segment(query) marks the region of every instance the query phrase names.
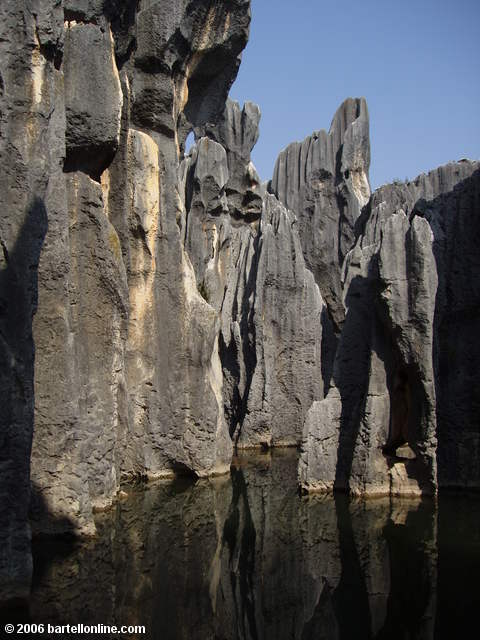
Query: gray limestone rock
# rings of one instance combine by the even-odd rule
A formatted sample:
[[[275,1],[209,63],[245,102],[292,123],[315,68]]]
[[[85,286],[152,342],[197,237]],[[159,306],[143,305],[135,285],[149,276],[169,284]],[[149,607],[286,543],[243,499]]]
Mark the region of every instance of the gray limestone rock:
[[[193,0],[169,0],[165,2],[150,0],[141,5],[135,20],[135,50],[131,59],[136,69],[133,78],[132,122],[136,126],[154,130],[177,139],[182,149],[189,130],[194,126],[201,126],[208,121],[215,121],[223,111],[229,89],[237,73],[240,62],[240,55],[247,42],[250,22],[250,0],[234,0],[227,5]],[[125,34],[125,25],[120,25],[122,42]]]
[[[225,195],[225,187],[229,178],[229,174],[225,149],[219,144],[205,137],[193,148],[190,164],[194,169],[193,173],[188,176],[186,199],[186,205],[189,213],[197,208],[202,210],[195,217],[219,215],[228,211],[228,204]]]
[[[195,270],[200,293],[221,313],[220,353],[224,376],[224,403],[231,434],[238,446],[250,447],[299,444],[304,417],[312,401],[324,397],[321,366],[322,317],[326,309],[312,275],[305,266],[295,216],[269,194],[264,195],[260,225],[245,202],[250,202],[251,183],[244,180],[250,161],[250,151],[257,137],[259,110],[249,103],[241,111],[236,102],[229,102],[219,126],[205,125],[203,132],[218,141],[203,136],[182,164],[182,181],[185,186],[186,217],[183,223],[186,247]],[[231,189],[232,177],[238,190]],[[245,215],[238,216],[239,206]],[[231,196],[235,192],[241,199]]]
[[[312,402],[323,397],[323,385],[321,368],[322,316],[325,306],[312,274],[305,266],[295,216],[279,203],[275,197],[267,194],[264,203],[258,238],[258,257],[252,318],[255,341],[255,365],[251,382],[245,417],[237,435],[238,446],[291,446],[299,443],[305,415]]]
[[[127,279],[118,236],[105,214],[101,186],[83,173],[69,173],[66,183],[68,220],[67,248],[60,282],[64,286],[49,292],[44,272],[48,251],[41,261],[40,282],[47,285],[47,292],[40,288],[40,306],[34,329],[37,348],[35,389],[36,401],[35,431],[32,453],[32,481],[38,495],[32,504],[32,515],[36,529],[49,531],[57,525],[61,532],[70,519],[72,529],[85,533],[94,533],[92,509],[107,505],[116,494],[118,483],[116,462],[118,429],[125,400],[124,356],[128,311]],[[55,237],[47,237],[46,244],[51,251]],[[41,305],[44,299],[56,303],[50,307]],[[57,520],[50,519],[53,512]],[[61,515],[66,522],[58,521]]]
[[[480,360],[480,347],[478,337],[480,330],[480,265],[478,253],[478,243],[480,239],[480,163],[463,162],[452,166],[446,173],[460,179],[457,185],[428,202],[424,215],[431,227],[434,235],[433,250],[437,265],[439,282],[435,313],[434,354],[435,382],[437,403],[438,477],[440,486],[479,488],[480,484],[480,404],[478,396],[478,364]]]
[[[96,24],[104,22],[103,5],[106,4],[104,0],[63,0],[64,17],[66,21],[74,21],[78,23],[89,23]],[[125,0],[121,1],[125,4]]]
[[[438,485],[478,486],[478,465],[475,461],[478,433],[471,425],[478,424],[478,405],[467,390],[460,409],[457,397],[449,392],[454,379],[470,380],[467,351],[475,359],[474,333],[478,328],[478,317],[467,312],[478,296],[469,283],[477,280],[460,274],[475,273],[474,243],[478,214],[478,163],[465,161],[440,168],[409,183],[388,185],[375,192],[357,224],[358,238],[344,265],[344,296],[346,316],[335,361],[333,383],[325,400],[312,406],[306,420],[299,476],[300,483],[306,490],[347,489],[354,493],[436,493]],[[465,362],[456,361],[455,374],[446,364],[452,353],[453,330]],[[464,467],[460,462],[459,450],[469,447],[468,464]],[[453,272],[451,263],[455,253],[464,265]],[[466,314],[452,314],[452,302]],[[462,232],[462,223],[468,219],[468,232]]]
[[[93,535],[98,524],[93,513],[112,504],[122,480],[135,476],[158,478],[180,472],[202,477],[228,472],[234,443],[240,447],[303,444],[298,477],[305,490],[346,489],[356,494],[434,494],[439,486],[480,486],[478,375],[479,289],[479,163],[465,161],[445,166],[412,182],[385,186],[370,197],[368,115],[365,99],[347,99],[335,115],[329,133],[320,131],[281,152],[267,194],[249,157],[259,135],[260,110],[250,102],[241,107],[227,97],[249,34],[250,2],[195,0],[31,0],[27,3],[5,0],[0,7],[0,192],[3,204],[0,226],[0,600],[27,595],[31,572],[29,509],[35,531]],[[215,520],[216,542],[198,566],[213,566],[209,592],[223,626],[235,633],[246,619],[228,620],[217,595],[219,588],[233,600],[246,595],[222,579],[234,558],[245,561],[244,551],[219,531],[225,523],[247,537],[261,515],[247,505],[246,474]],[[328,619],[341,635],[331,599],[340,582],[335,566],[317,566],[309,574],[313,586],[305,605],[310,633]],[[385,587],[372,562],[369,596],[374,630],[385,627]],[[193,502],[188,507],[185,532],[199,515]],[[198,143],[185,157],[186,137],[193,129]],[[225,544],[230,544],[230,560],[221,559]]]
[[[0,324],[2,398],[0,414],[2,443],[1,491],[19,497],[14,504],[2,500],[1,600],[27,593],[31,569],[30,532],[27,517],[30,498],[30,452],[35,421],[31,464],[32,498],[31,513],[36,531],[95,533],[92,511],[107,506],[116,496],[121,478],[134,474],[153,477],[185,470],[200,476],[228,471],[232,448],[224,416],[221,367],[218,351],[220,314],[203,300],[177,224],[186,215],[180,196],[178,173],[185,131],[221,114],[247,38],[250,19],[249,1],[235,0],[227,5],[173,0],[167,3],[121,0],[34,0],[28,3],[4,2],[1,8],[0,143],[3,171],[0,186],[5,213],[0,221],[1,259]]]
[[[37,528],[50,528],[45,503],[56,516],[55,528],[93,532],[92,509],[106,505],[115,495],[121,478],[133,474],[155,477],[184,470],[201,476],[227,471],[232,448],[224,418],[221,368],[218,353],[219,316],[200,296],[191,263],[182,246],[178,222],[184,215],[177,182],[182,113],[186,105],[182,91],[197,99],[195,86],[188,86],[202,57],[215,51],[217,72],[225,73],[213,99],[219,111],[238,64],[238,56],[247,39],[249,19],[249,3],[235,2],[228,10],[197,2],[193,17],[191,3],[143,3],[138,14],[125,2],[114,17],[116,3],[106,2],[102,14],[97,3],[70,3],[66,8],[65,85],[67,158],[65,168],[73,177],[57,190],[43,268],[46,272],[59,254],[65,270],[53,291],[45,274],[45,301],[58,297],[56,306],[41,306],[34,333],[42,352],[37,363],[36,388],[38,415],[32,462],[33,477],[39,498],[33,508]],[[59,372],[61,383],[55,386],[43,372],[49,363]],[[87,232],[89,223],[106,237],[103,245]],[[125,42],[134,33],[139,46],[133,50]],[[105,92],[104,100],[93,99],[97,85]],[[197,164],[202,181],[210,167]],[[208,103],[208,86],[197,86]],[[118,273],[111,277],[109,263],[118,264]],[[46,339],[55,326],[55,345]],[[62,431],[61,446],[51,447]],[[85,173],[101,181],[101,186],[85,177]],[[54,464],[59,471],[47,475]],[[169,16],[167,22],[152,18]]]
[[[475,361],[478,356],[475,337],[479,328],[477,275],[476,244],[480,208],[478,198],[480,163],[466,160],[446,165],[405,184],[386,185],[373,195],[372,201],[359,223],[362,230],[361,242],[366,245],[375,241],[390,215],[402,208],[410,219],[420,222],[422,218],[430,224],[434,262],[415,275],[419,283],[426,286],[434,271],[439,279],[434,305],[433,340],[433,358],[434,398],[436,417],[438,480],[439,486],[478,486],[480,477],[478,462],[478,430],[474,425],[478,424],[479,408],[474,391],[474,370],[469,363]],[[425,292],[421,288],[415,294],[414,303],[419,311],[426,306]],[[424,368],[426,356],[418,346],[415,350],[419,368]]]
[[[155,477],[179,471],[187,471],[201,476],[228,470],[232,447],[225,424],[222,399],[222,380],[218,349],[219,318],[217,313],[201,298],[191,263],[182,246],[177,214],[180,220],[182,208],[176,183],[175,148],[172,139],[147,134],[126,126],[121,138],[120,150],[104,178],[108,215],[119,235],[122,255],[126,266],[129,295],[129,322],[125,353],[126,380],[128,399],[125,418],[118,433],[119,464],[122,476],[134,473]]]
[[[344,308],[342,302],[341,270],[344,258],[352,246],[355,237],[354,226],[363,206],[368,202],[370,191],[368,174],[370,161],[369,128],[368,110],[365,99],[348,98],[340,107],[334,117],[329,132],[323,130],[315,132],[302,142],[294,142],[279,154],[269,189],[298,217],[298,227],[306,265],[312,272],[325,301],[336,332],[340,330],[344,317]]]
[[[230,226],[230,237],[220,236],[220,245],[225,248],[223,261],[217,261],[218,271],[207,272],[206,286],[208,291],[214,290],[213,285],[219,279],[216,273],[225,274],[225,283],[217,298],[221,308],[220,354],[223,372],[223,390],[225,413],[231,437],[236,440],[246,413],[253,373],[256,365],[256,340],[253,322],[253,309],[258,259],[258,231],[255,226],[243,225],[238,227]]]
[[[260,183],[260,179],[250,159],[250,154],[258,139],[259,133],[260,111],[257,105],[247,101],[241,110],[238,103],[228,99],[223,114],[216,124],[208,123],[203,127],[196,130],[197,136],[207,136],[223,145],[226,150],[229,176],[226,186],[226,193],[230,215],[236,218],[244,218],[248,221],[254,220],[260,216],[262,209],[262,201],[264,190]]]
[[[30,3],[2,2],[0,6],[0,160],[2,168],[0,179],[2,210],[0,217],[0,518],[0,600],[25,596],[28,592],[32,568],[28,514],[30,495],[30,455],[33,427],[34,405],[34,345],[32,331],[32,320],[39,302],[38,268],[44,240],[49,225],[47,203],[49,195],[60,173],[64,152],[63,139],[57,135],[63,124],[61,100],[57,101],[62,78],[52,62],[61,53],[63,22],[58,6],[48,13],[45,2],[34,1]]]
[[[65,82],[66,138],[67,155],[65,162],[65,171],[82,170],[97,180],[105,168],[110,164],[119,142],[121,112],[123,100],[119,76],[114,57],[114,45],[112,33],[93,24],[78,24],[73,21],[67,23],[66,29],[63,68]]]
[[[219,351],[223,370],[223,392],[225,413],[231,437],[244,417],[254,363],[255,352],[253,326],[251,320],[256,272],[258,240],[258,222],[237,221],[231,214],[225,191],[229,176],[226,149],[210,138],[205,137],[200,139],[182,164],[180,175],[185,211],[180,221],[184,243],[194,269],[199,293],[220,315]]]
[[[480,326],[477,311],[479,301],[476,250],[480,209],[478,192],[480,184],[479,163],[465,160],[446,165],[405,184],[386,185],[376,192],[359,225],[362,230],[361,243],[367,245],[377,240],[379,231],[394,212],[402,208],[409,218],[428,220],[433,238],[434,265],[429,268],[438,274],[438,288],[435,300],[434,319],[433,355],[437,440],[438,482],[440,486],[478,486],[480,479],[478,460],[478,428],[479,406],[475,396],[475,369],[472,364],[478,357],[476,336]],[[426,301],[420,297],[415,303],[422,306]],[[422,352],[417,356],[421,367]]]

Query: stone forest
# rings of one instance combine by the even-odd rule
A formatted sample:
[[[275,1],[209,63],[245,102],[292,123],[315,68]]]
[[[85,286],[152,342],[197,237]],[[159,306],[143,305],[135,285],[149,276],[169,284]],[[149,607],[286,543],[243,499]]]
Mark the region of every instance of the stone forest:
[[[363,97],[345,99],[329,126],[282,150],[270,181],[262,182],[249,156],[259,136],[260,108],[251,102],[241,105],[227,97],[249,37],[250,0],[1,0],[0,9],[0,601],[40,622],[131,621],[148,625],[146,637],[165,638],[454,638],[438,632],[446,601],[453,597],[443,584],[459,578],[441,555],[442,540],[480,529],[480,503],[465,497],[480,487],[480,162],[463,159],[370,192],[369,110]],[[406,587],[398,576],[411,563],[415,584]],[[414,551],[398,538],[398,529],[407,526]],[[262,590],[261,564],[275,600]],[[479,571],[479,535],[471,544]],[[400,617],[411,635],[396,635]],[[193,132],[196,144],[186,152],[186,138]]]

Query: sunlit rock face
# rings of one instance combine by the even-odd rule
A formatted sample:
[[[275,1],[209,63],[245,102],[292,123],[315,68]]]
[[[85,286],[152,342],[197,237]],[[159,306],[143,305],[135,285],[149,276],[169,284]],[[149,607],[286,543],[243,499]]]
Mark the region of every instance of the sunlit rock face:
[[[132,474],[155,477],[183,470],[200,476],[228,472],[232,447],[224,415],[222,371],[219,355],[220,314],[199,295],[195,274],[184,247],[179,226],[184,210],[177,177],[187,131],[220,118],[248,36],[250,14],[249,1],[235,0],[227,5],[176,0],[165,2],[35,0],[31,3],[1,2],[0,150],[3,167],[0,189],[6,212],[1,221],[1,401],[2,459],[0,484],[2,495],[16,494],[16,501],[2,500],[1,559],[2,598],[26,594],[31,570],[28,512],[31,450],[32,512],[35,530],[54,532],[71,530],[88,535],[96,532],[92,511],[109,505],[117,492],[121,478]],[[32,446],[35,401],[35,429]]]
[[[312,402],[323,397],[322,362],[322,321],[326,308],[312,274],[305,265],[296,217],[272,195],[264,192],[250,158],[250,152],[258,137],[259,108],[248,102],[241,110],[237,103],[228,101],[218,125],[209,124],[195,130],[199,139],[181,167],[186,215],[182,222],[185,246],[194,268],[200,292],[221,315],[220,352],[224,378],[223,392],[225,411],[231,434],[238,447],[293,446],[300,442],[306,413]]]
[[[409,183],[384,186],[374,193],[357,224],[357,240],[346,257],[343,269],[343,292],[346,315],[335,360],[332,383],[325,400],[313,404],[305,423],[303,450],[299,468],[299,481],[306,490],[346,489],[357,494],[411,494],[436,493],[438,486],[479,486],[478,456],[478,405],[470,394],[473,373],[468,363],[478,356],[475,335],[479,328],[476,251],[472,238],[476,237],[479,223],[479,162],[462,161],[444,166]],[[457,387],[459,396],[450,392]]]
[[[362,207],[368,202],[370,191],[368,172],[370,163],[369,118],[365,98],[350,99],[341,105],[335,115],[328,133],[324,130],[317,131],[303,141],[293,143],[280,153],[276,163],[270,189],[283,204],[297,214],[299,232],[307,267],[311,270],[325,300],[336,331],[340,329],[344,319],[344,308],[342,301],[341,269],[343,261],[354,240],[354,226]]]
[[[0,220],[0,600],[27,595],[31,569],[29,516],[35,532],[96,534],[95,512],[112,506],[122,481],[134,476],[153,480],[183,472],[203,479],[229,472],[233,449],[302,445],[298,480],[306,491],[345,490],[355,494],[416,496],[436,492],[438,486],[479,486],[480,479],[478,379],[479,285],[479,163],[464,161],[441,168],[410,183],[384,186],[371,196],[368,175],[370,156],[368,109],[363,98],[347,99],[337,110],[329,132],[320,131],[281,152],[271,182],[263,186],[250,158],[259,134],[260,109],[250,101],[242,107],[227,98],[249,35],[250,0],[62,0],[3,1],[0,8],[0,192],[4,208]],[[333,619],[331,594],[339,575],[329,566],[320,572],[329,588],[314,587],[325,608],[308,620]],[[223,587],[235,603],[245,592],[246,584]],[[246,600],[241,626],[246,630],[256,613]],[[217,531],[215,581],[223,571]],[[185,154],[186,138],[193,131],[196,145]],[[308,616],[319,603],[310,593]],[[231,550],[240,563],[252,558]],[[215,594],[215,611],[221,611],[221,599]]]
[[[92,508],[104,506],[114,497],[121,477],[132,473],[154,477],[182,469],[202,475],[227,471],[232,448],[224,417],[221,368],[218,353],[219,316],[199,295],[191,263],[183,248],[177,223],[183,214],[177,179],[184,129],[220,115],[248,35],[249,3],[237,2],[225,9],[204,3],[122,3],[116,7],[69,3],[65,10],[65,48],[60,73],[64,74],[66,160],[64,166],[67,193],[72,192],[64,207],[66,227],[59,226],[59,236],[45,239],[54,254],[66,247],[67,261],[62,276],[65,285],[54,306],[40,304],[35,324],[35,338],[40,345],[36,367],[37,415],[32,462],[33,480],[48,509],[71,519],[73,528],[93,532]],[[45,338],[53,323],[61,320],[68,326],[66,344],[71,350],[64,366],[58,360],[66,350],[57,344],[54,351]],[[76,236],[90,224],[95,231],[105,226],[105,245]],[[96,196],[83,195],[86,173]],[[40,265],[40,279],[52,261],[45,256]],[[55,371],[61,382],[47,374],[55,357]],[[116,275],[109,276],[109,261],[119,266]],[[39,527],[44,527],[42,513],[38,509]],[[215,70],[207,61],[215,57]],[[80,218],[76,201],[82,202]]]
[[[233,218],[250,221],[259,217],[262,210],[262,192],[260,179],[251,161],[250,154],[258,139],[259,135],[260,109],[255,103],[247,102],[241,109],[238,103],[228,99],[223,114],[215,124],[209,123],[195,129],[197,137],[205,136],[223,145],[226,151],[227,163],[229,174],[225,186],[225,193],[228,203],[229,213]]]
[[[321,364],[325,398],[314,402],[305,417],[298,483],[307,491],[345,490],[358,495],[418,495],[436,492],[439,485],[478,486],[480,479],[478,459],[478,428],[478,405],[470,394],[475,385],[469,363],[479,358],[474,336],[479,327],[476,253],[474,240],[479,222],[479,163],[463,161],[442,167],[409,183],[383,186],[370,197],[368,170],[370,158],[368,112],[364,99],[348,99],[338,109],[329,132],[316,132],[302,143],[293,143],[280,153],[269,189],[295,213],[306,266],[314,276],[329,312],[323,316]]]
[[[305,266],[295,216],[272,196],[267,194],[265,198],[258,240],[258,258],[253,311],[253,330],[255,337],[255,369],[252,375],[246,415],[238,433],[238,444],[243,447],[263,445],[272,446],[293,445],[299,443],[306,412],[312,401],[323,397],[323,383],[321,373],[322,320],[325,306],[312,274]]]

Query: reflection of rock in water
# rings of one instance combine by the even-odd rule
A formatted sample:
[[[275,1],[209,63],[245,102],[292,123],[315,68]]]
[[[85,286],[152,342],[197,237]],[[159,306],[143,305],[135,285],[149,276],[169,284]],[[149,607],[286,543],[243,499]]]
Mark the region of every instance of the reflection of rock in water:
[[[301,638],[305,620],[311,616],[323,587],[324,576],[338,575],[338,569],[330,570],[331,566],[335,567],[336,527],[333,501],[316,499],[301,501],[297,493],[296,480],[297,456],[295,452],[281,450],[272,454],[257,454],[239,458],[233,475],[234,485],[232,507],[225,531],[224,569],[222,575],[223,609],[218,611],[217,633],[219,638],[265,638],[280,639]]]
[[[232,501],[224,527],[221,551],[223,569],[221,573],[223,584],[217,584],[217,588],[222,592],[221,604],[218,609],[219,624],[217,624],[220,635],[225,633],[229,622],[233,625],[232,629],[237,637],[252,638],[258,638],[255,610],[255,584],[254,586],[256,532],[250,510],[247,489],[243,472],[238,468],[232,468],[232,484],[233,492]]]
[[[99,538],[46,568],[40,577],[32,598],[32,616],[42,622],[54,621],[114,624],[145,625],[149,633],[146,637],[158,639],[191,638],[193,628],[200,638],[213,637],[213,622],[209,591],[209,575],[218,540],[218,521],[224,523],[231,496],[230,483],[223,478],[195,483],[188,481],[162,483],[133,493],[130,498],[119,503],[115,511],[98,515]]]
[[[342,577],[338,590],[334,595],[342,637],[386,639],[403,638],[433,638],[432,616],[435,612],[436,572],[436,515],[433,501],[395,500],[354,501],[347,507],[346,500],[337,499],[337,512],[339,519]]]
[[[437,538],[436,515],[433,510],[431,501],[415,504],[407,503],[393,504],[392,513],[382,532],[387,545],[390,565],[390,583],[385,621],[375,638],[388,640],[398,638],[433,639],[436,608],[437,570]]]
[[[271,454],[254,454],[236,459],[230,479],[164,482],[131,491],[131,497],[119,502],[115,510],[97,516],[98,537],[83,545],[54,544],[58,554],[51,562],[51,543],[37,542],[36,583],[31,605],[31,619],[41,622],[146,625],[148,639],[280,640],[342,640],[352,638],[433,638],[436,580],[436,530],[434,502],[376,500],[349,502],[346,497],[298,496],[296,484],[297,452],[282,451]]]
[[[337,640],[339,636],[339,629],[332,596],[339,583],[341,573],[340,554],[336,511],[334,502],[331,497],[316,495],[302,496],[300,516],[300,532],[303,544],[303,557],[304,625],[301,636],[302,640],[307,640],[311,638],[317,640]]]

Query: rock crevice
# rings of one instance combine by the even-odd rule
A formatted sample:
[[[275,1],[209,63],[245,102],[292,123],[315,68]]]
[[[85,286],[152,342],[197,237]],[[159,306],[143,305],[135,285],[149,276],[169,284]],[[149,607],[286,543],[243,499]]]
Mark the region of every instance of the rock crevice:
[[[441,486],[476,487],[480,486],[480,408],[477,400],[480,316],[480,163],[466,160],[444,166],[411,182],[386,185],[371,194],[368,174],[370,161],[368,109],[364,98],[347,98],[335,114],[329,132],[319,131],[281,151],[270,183],[262,184],[250,156],[259,135],[260,109],[249,101],[242,107],[228,98],[250,30],[250,0],[32,0],[28,2],[3,1],[0,6],[0,188],[3,206],[0,227],[0,600],[27,595],[31,571],[30,532],[96,534],[94,512],[110,506],[123,482],[135,477],[160,478],[182,472],[201,477],[228,472],[234,448],[300,446],[299,483],[307,491],[340,489],[355,494],[434,494]],[[196,144],[185,154],[186,138],[193,130]]]

